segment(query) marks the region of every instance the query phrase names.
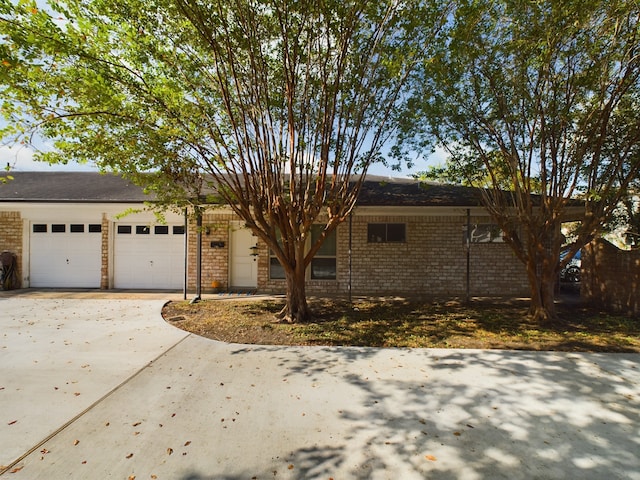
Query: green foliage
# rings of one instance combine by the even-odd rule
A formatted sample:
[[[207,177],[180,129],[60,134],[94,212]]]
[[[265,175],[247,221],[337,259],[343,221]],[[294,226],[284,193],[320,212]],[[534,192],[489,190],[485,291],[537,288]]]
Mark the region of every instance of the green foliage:
[[[47,8],[32,0],[0,0],[0,89],[3,115],[10,123],[0,135],[30,144],[35,132],[55,141],[55,150],[38,154],[49,162],[92,161],[102,168],[126,174],[170,205],[200,205],[210,194],[227,203],[273,250],[289,274],[301,263],[307,264],[324,239],[352,211],[362,178],[371,163],[381,160],[380,149],[394,133],[419,63],[446,17],[448,4],[435,0],[405,1],[271,0],[219,0],[200,2],[189,0],[50,0]],[[300,253],[312,224],[322,212],[328,217],[326,232],[302,259]],[[276,228],[282,232],[290,249],[280,248],[275,241]]]
[[[524,2],[513,0],[459,0],[435,56],[424,62],[422,87],[412,99],[413,115],[407,117],[402,129],[409,148],[422,149],[431,138],[441,143],[451,154],[448,165],[426,173],[432,177],[456,180],[483,187],[485,205],[506,234],[506,240],[538,280],[532,286],[532,298],[540,297],[543,289],[551,290],[560,246],[559,225],[564,219],[581,220],[581,229],[573,246],[575,252],[601,230],[639,170],[640,118],[640,55],[640,3],[620,0],[607,2],[581,0]],[[577,212],[568,198],[584,199],[586,209],[581,213]]]

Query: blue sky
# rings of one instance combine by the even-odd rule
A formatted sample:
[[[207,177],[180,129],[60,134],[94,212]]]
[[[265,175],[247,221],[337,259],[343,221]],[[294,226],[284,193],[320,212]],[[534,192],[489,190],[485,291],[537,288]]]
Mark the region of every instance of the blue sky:
[[[79,164],[76,162],[70,162],[67,164],[50,165],[46,163],[33,160],[33,151],[29,147],[21,146],[16,146],[12,147],[4,145],[0,147],[0,166],[3,168],[10,164],[11,170],[16,171],[96,171],[95,166],[90,164]],[[400,172],[394,171],[381,165],[375,165],[370,168],[370,174],[394,177],[407,177],[414,173],[424,170],[430,165],[435,165],[444,162],[446,157],[443,151],[437,151],[427,159],[419,159],[411,169],[404,168]]]

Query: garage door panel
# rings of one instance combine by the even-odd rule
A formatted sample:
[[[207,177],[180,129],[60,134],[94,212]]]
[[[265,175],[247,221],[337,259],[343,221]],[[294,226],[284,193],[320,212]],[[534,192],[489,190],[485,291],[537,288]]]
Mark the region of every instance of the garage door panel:
[[[117,224],[116,231],[114,262],[114,287],[119,288],[171,289],[178,289],[183,286],[184,270],[184,229],[177,225],[157,226],[150,228],[144,225],[126,224]]]
[[[58,288],[99,288],[101,276],[101,231],[92,224],[94,228],[90,229],[88,224],[72,224],[59,222],[57,223],[34,223],[31,230],[30,243],[30,286],[35,287]]]

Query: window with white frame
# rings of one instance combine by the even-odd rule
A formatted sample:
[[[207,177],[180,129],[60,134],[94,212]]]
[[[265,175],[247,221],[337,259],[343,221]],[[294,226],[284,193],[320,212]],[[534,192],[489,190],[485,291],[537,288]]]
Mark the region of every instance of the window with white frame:
[[[502,230],[495,224],[474,224],[470,226],[470,232],[469,239],[471,243],[504,243]],[[466,226],[465,227],[463,242],[467,242],[467,237]]]
[[[336,255],[337,251],[336,230],[334,229],[325,239],[320,248],[311,261],[311,278],[322,280],[335,280],[337,275],[337,266]],[[312,226],[311,231],[311,244],[313,245],[320,237],[326,225],[317,224]]]
[[[337,263],[336,256],[337,248],[336,233],[335,230],[327,236],[319,250],[311,261],[310,270],[310,278],[314,280],[335,280],[337,276]],[[284,269],[277,258],[272,251],[270,251],[269,274],[270,279],[275,280],[286,279]],[[321,224],[314,224],[311,229],[311,241],[310,245],[315,243],[323,232],[325,225]],[[280,233],[277,231],[277,238],[279,245],[281,242]]]
[[[284,269],[272,250],[270,248],[270,254],[269,261],[270,259],[269,270],[269,278],[273,280],[280,280],[286,278]],[[276,233],[277,241],[279,245],[282,245],[281,235],[279,230],[277,228]]]

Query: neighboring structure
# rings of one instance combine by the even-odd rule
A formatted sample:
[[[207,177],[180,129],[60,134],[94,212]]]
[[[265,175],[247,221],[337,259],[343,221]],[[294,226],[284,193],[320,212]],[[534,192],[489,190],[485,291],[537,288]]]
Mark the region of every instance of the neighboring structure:
[[[603,239],[597,239],[585,246],[582,263],[583,271],[581,286],[581,294],[585,300],[607,309],[630,315],[640,315],[640,249],[628,251],[619,249],[614,245]]]
[[[12,172],[14,179],[0,185],[0,250],[17,254],[19,277],[23,287],[80,288],[180,289],[184,286],[186,258],[189,291],[195,290],[196,229],[192,222],[185,226],[185,216],[168,212],[162,225],[143,203],[152,200],[138,187],[117,176],[85,172]],[[399,295],[464,295],[468,292],[474,296],[527,295],[529,291],[525,269],[502,239],[472,188],[421,183],[416,180],[368,177],[353,215],[328,238],[308,269],[308,294]],[[203,218],[202,285],[204,293],[214,286],[223,290],[254,290],[281,294],[285,289],[282,269],[267,247],[255,237],[229,208],[217,207],[206,212]],[[467,250],[467,224],[470,228],[471,244]]]

